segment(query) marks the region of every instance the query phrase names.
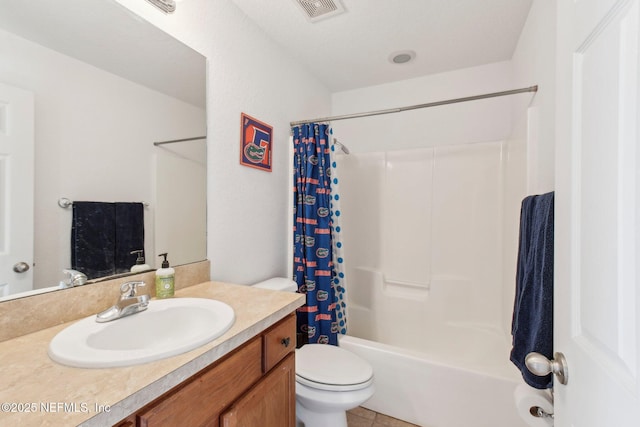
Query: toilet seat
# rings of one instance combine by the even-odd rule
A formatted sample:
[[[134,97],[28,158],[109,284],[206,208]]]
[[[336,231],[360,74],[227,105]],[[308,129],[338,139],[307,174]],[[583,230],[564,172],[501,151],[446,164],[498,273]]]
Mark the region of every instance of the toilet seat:
[[[367,381],[363,383],[344,385],[338,385],[328,384],[311,381],[303,377],[296,375],[296,382],[299,384],[304,385],[310,388],[322,391],[343,391],[343,392],[360,390],[369,387],[373,382],[373,378],[371,378]]]
[[[336,346],[320,344],[307,344],[296,350],[296,381],[308,387],[320,390],[335,391],[349,391],[363,389],[373,384],[373,371],[368,362],[352,353]]]

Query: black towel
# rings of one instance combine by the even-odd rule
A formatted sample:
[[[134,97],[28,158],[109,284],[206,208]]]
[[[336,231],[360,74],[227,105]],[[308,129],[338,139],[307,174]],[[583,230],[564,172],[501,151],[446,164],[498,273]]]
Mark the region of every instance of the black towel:
[[[522,202],[521,211],[519,244],[516,277],[516,291],[512,322],[513,347],[509,358],[518,368],[527,384],[538,389],[552,388],[553,384],[552,375],[540,377],[529,372],[524,362],[527,354],[531,352],[538,352],[550,359],[553,357],[553,286],[554,228],[554,192],[542,195],[526,197]]]
[[[83,272],[90,279],[128,272],[135,263],[136,256],[129,253],[134,250],[144,249],[144,226],[143,207],[141,203],[74,202],[71,232],[71,265],[73,269]]]
[[[144,215],[142,203],[128,203],[120,202],[115,204],[115,245],[114,252],[115,273],[117,274],[129,272],[132,266],[136,264],[137,255],[130,252],[137,250],[144,250]]]
[[[115,248],[115,208],[112,203],[90,202],[73,202],[73,215],[71,233],[71,267],[87,275],[88,279],[107,276],[115,274],[115,269],[113,255]]]

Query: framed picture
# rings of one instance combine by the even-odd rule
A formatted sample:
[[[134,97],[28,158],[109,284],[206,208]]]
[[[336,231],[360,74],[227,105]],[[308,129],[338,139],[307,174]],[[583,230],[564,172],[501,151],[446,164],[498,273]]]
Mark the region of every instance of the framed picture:
[[[272,127],[244,113],[241,113],[241,137],[240,164],[270,172],[272,169],[271,160],[272,162]]]

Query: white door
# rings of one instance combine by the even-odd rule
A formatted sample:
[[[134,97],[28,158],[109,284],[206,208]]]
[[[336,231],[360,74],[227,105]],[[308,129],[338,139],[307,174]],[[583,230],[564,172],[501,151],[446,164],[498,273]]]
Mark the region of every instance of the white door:
[[[34,180],[34,106],[33,93],[0,83],[0,297],[7,294],[31,290],[33,286],[33,202]]]
[[[568,382],[566,386],[555,383],[555,427],[640,427],[640,269],[640,232],[639,49],[640,0],[559,0],[558,5],[556,185],[554,350],[566,355],[568,367]]]

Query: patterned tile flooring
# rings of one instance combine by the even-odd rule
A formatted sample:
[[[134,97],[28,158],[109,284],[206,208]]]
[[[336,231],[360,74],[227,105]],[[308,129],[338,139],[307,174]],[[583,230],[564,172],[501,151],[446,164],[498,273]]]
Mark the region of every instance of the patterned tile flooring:
[[[359,407],[347,412],[347,417],[348,427],[420,427],[413,424],[411,424],[395,418],[382,414],[378,413],[362,407]]]

